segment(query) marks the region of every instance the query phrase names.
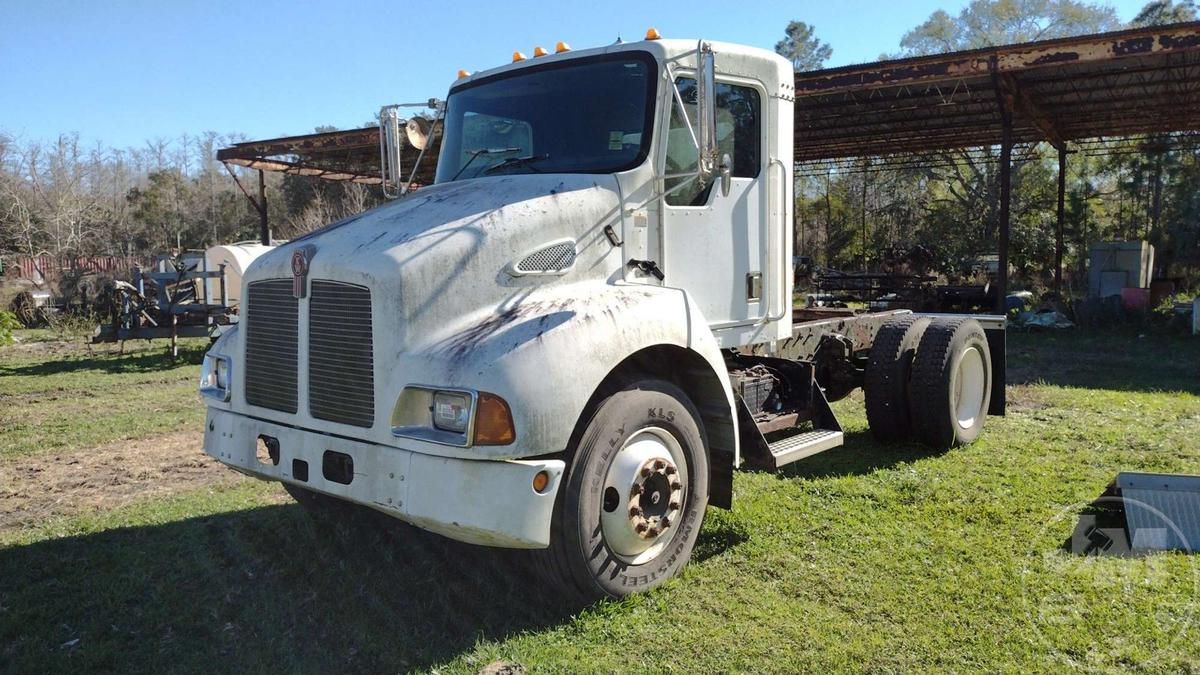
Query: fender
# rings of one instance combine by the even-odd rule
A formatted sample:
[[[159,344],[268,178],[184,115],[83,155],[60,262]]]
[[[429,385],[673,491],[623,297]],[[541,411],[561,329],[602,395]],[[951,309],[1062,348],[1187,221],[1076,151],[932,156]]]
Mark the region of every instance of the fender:
[[[474,313],[413,348],[411,365],[419,368],[425,381],[414,383],[469,388],[498,394],[510,404],[518,439],[510,446],[420,447],[421,452],[486,459],[514,459],[560,452],[568,447],[574,427],[590,398],[613,370],[631,355],[648,348],[664,345],[685,349],[699,356],[720,384],[721,401],[694,401],[699,408],[718,406],[732,429],[731,450],[737,463],[737,416],[729,380],[719,347],[699,310],[683,290],[619,282],[585,281],[526,289],[496,310]]]

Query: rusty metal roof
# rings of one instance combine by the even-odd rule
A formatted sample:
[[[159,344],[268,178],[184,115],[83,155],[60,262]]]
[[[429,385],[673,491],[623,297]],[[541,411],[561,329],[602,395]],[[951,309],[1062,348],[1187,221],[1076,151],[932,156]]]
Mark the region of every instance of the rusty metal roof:
[[[223,162],[266,171],[278,171],[294,175],[307,176],[336,181],[347,181],[370,185],[380,185],[380,151],[378,126],[358,129],[345,130],[238,143],[218,151],[217,159]],[[432,183],[439,145],[437,137],[426,154],[415,180],[418,185]],[[411,171],[419,151],[406,143],[402,153],[405,176]]]
[[[1012,111],[1014,143],[1048,141],[1055,145],[1085,139],[1200,129],[1200,21],[888,61],[796,74],[795,155],[796,162],[901,154],[997,145],[1002,135],[1002,103]]]
[[[1002,104],[1011,109],[1014,143],[1049,142],[1057,146],[1067,142],[1155,133],[1200,130],[1200,21],[888,61],[800,73],[795,76],[795,162],[898,156],[1000,144],[1002,131]],[[217,160],[250,168],[367,184],[380,184],[379,129],[370,127],[241,143],[219,150]],[[436,141],[423,161],[416,183],[432,183],[438,150]],[[404,154],[407,174],[418,151],[406,146]],[[906,162],[927,161],[916,155]]]

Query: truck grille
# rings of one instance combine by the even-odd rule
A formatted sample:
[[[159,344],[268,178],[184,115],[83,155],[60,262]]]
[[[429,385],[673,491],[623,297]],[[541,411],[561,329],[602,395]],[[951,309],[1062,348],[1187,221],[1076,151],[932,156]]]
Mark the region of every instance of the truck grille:
[[[311,414],[314,418],[368,428],[373,424],[374,404],[372,321],[370,291],[366,287],[325,280],[314,280],[311,285],[309,312],[309,404]]]
[[[245,311],[246,357],[245,391],[247,403],[253,405],[294,414],[297,410],[297,349],[298,303],[292,292],[292,282],[289,278],[254,282],[249,285]]]

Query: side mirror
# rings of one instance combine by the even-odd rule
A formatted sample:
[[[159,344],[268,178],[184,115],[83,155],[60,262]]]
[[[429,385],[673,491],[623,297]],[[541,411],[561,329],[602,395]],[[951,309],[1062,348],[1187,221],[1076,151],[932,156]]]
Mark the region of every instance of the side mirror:
[[[396,198],[400,195],[402,180],[401,153],[404,140],[401,130],[402,126],[397,105],[382,107],[379,114],[381,173],[381,186],[385,196],[390,199]]]
[[[697,111],[698,131],[697,135],[699,180],[706,185],[711,182],[717,169],[718,155],[716,132],[715,67],[715,56],[710,44],[699,40],[697,48]]]
[[[723,153],[718,166],[718,172],[720,179],[720,187],[722,197],[727,197],[731,191],[732,168],[732,161],[728,153]]]

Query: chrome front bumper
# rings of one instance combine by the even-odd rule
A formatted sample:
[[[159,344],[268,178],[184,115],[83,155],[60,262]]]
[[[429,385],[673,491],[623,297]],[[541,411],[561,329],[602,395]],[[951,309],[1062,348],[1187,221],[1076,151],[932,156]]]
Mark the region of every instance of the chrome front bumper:
[[[468,543],[511,548],[543,548],[548,546],[553,506],[565,465],[561,460],[519,460],[495,461],[446,458],[289,427],[209,407],[205,430],[204,452],[236,470],[261,479],[282,481],[364,505],[439,534]],[[331,473],[331,481],[323,469],[325,455],[331,452],[351,457],[353,469],[346,477]],[[257,446],[260,434],[278,442],[278,463],[258,461]],[[533,489],[534,476],[542,470],[549,474],[549,484],[539,493]]]

